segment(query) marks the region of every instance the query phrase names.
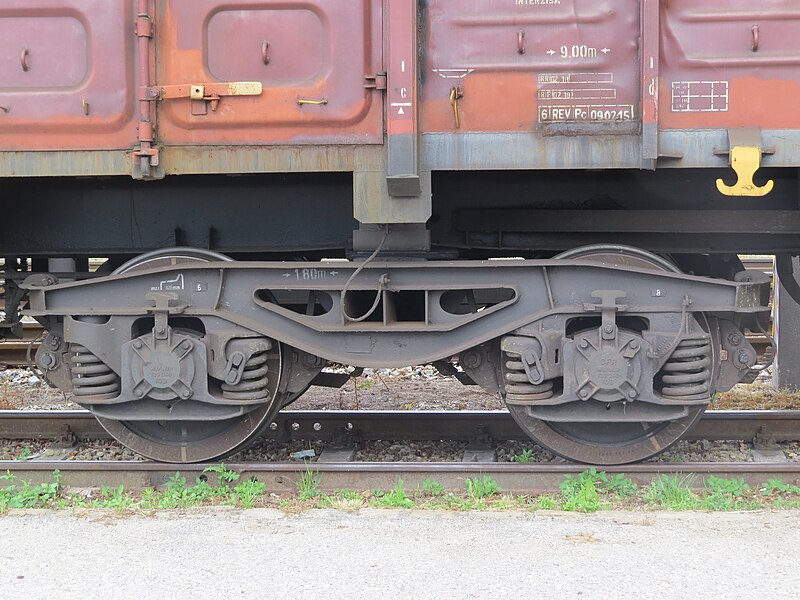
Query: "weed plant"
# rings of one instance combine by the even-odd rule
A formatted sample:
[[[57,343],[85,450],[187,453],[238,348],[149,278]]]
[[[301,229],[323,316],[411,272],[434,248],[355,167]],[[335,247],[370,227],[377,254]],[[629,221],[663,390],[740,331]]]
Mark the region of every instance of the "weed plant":
[[[518,454],[512,454],[510,458],[512,462],[523,463],[529,463],[533,461],[534,455],[534,451],[531,449],[524,449]]]
[[[370,501],[370,506],[390,508],[415,508],[415,502],[407,496],[404,490],[404,483],[401,478],[391,492],[373,491],[373,497]]]
[[[391,491],[369,491],[337,490],[331,494],[321,493],[321,475],[308,467],[299,479],[295,498],[282,500],[279,505],[286,510],[303,510],[309,508],[329,508],[341,510],[353,510],[364,507],[463,510],[561,510],[587,512],[616,508],[646,508],[664,510],[702,510],[713,511],[750,510],[760,508],[800,510],[800,486],[773,478],[758,486],[749,486],[744,480],[708,477],[698,490],[692,475],[662,475],[641,490],[625,475],[612,475],[593,469],[563,478],[559,495],[522,496],[503,493],[497,482],[487,475],[465,479],[463,492],[448,491],[439,481],[427,479],[410,493],[401,479]],[[268,503],[267,485],[253,478],[243,480],[240,474],[222,464],[207,469],[194,483],[189,483],[183,475],[175,473],[160,490],[148,488],[137,494],[125,490],[123,486],[101,488],[94,497],[75,494],[63,489],[59,472],[55,470],[50,481],[36,485],[17,479],[11,472],[0,476],[0,513],[13,509],[46,508],[100,508],[118,511],[181,509],[197,506],[226,505],[248,508]]]
[[[612,507],[609,502],[635,496],[637,492],[637,486],[628,478],[622,474],[610,476],[606,473],[592,468],[576,476],[566,475],[560,487],[562,499],[561,509],[569,511],[591,512]]]
[[[479,503],[481,501],[497,494],[500,490],[499,486],[495,480],[485,475],[481,478],[470,479],[470,478],[465,479],[465,487],[468,498],[475,503]]]
[[[320,477],[315,471],[311,469],[310,465],[306,462],[306,469],[301,476],[298,482],[298,496],[300,500],[310,500],[319,496],[319,491]]]
[[[666,475],[662,474],[647,487],[643,495],[644,501],[650,505],[663,509],[676,511],[696,509],[700,507],[700,499],[692,489],[695,478],[691,475]]]

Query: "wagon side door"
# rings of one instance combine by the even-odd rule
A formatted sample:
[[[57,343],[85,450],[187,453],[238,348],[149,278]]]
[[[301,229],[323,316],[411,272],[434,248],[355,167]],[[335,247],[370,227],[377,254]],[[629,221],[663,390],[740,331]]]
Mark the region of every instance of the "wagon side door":
[[[221,145],[374,144],[383,142],[383,118],[382,95],[375,92],[374,76],[381,68],[381,3],[373,0],[335,0],[319,1],[281,0],[240,0],[234,3],[217,0],[164,0],[159,3],[157,22],[157,85],[161,91],[158,114],[158,138],[167,145]]]
[[[4,151],[29,150],[102,150],[131,148],[136,140],[136,78],[134,37],[132,33],[135,14],[132,0],[3,0],[0,4],[0,147]]]

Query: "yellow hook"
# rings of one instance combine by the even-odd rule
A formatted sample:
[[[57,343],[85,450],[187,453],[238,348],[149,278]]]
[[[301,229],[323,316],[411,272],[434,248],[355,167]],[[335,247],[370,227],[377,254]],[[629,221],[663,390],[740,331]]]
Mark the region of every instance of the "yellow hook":
[[[770,180],[762,187],[757,186],[752,179],[761,165],[762,148],[755,146],[736,146],[731,149],[731,165],[738,177],[737,183],[732,186],[726,185],[722,179],[717,179],[716,183],[719,191],[723,194],[729,196],[739,196],[762,197],[770,193],[774,187],[774,181]]]

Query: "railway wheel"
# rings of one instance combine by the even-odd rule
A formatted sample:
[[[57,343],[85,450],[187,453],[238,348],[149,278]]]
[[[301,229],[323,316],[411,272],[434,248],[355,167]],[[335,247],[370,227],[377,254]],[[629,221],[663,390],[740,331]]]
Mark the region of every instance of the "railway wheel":
[[[614,411],[624,418],[625,411],[622,403],[603,403],[596,400],[574,402],[568,405],[571,421],[562,416],[555,420],[548,420],[529,405],[507,403],[510,413],[523,430],[539,445],[566,459],[589,464],[606,465],[625,464],[645,460],[662,452],[683,437],[702,415],[707,404],[689,405],[678,418],[671,418],[675,413],[675,407],[650,404],[648,408],[651,420],[633,421],[591,420],[598,409]],[[618,266],[681,272],[674,265],[665,259],[638,249],[621,246],[598,245],[575,249],[564,253],[555,258],[591,261]]]
[[[128,410],[137,418],[128,420],[96,415],[101,425],[120,443],[143,456],[162,462],[189,463],[214,460],[236,452],[249,445],[270,422],[279,409],[282,403],[272,391],[276,388],[281,366],[281,346],[275,341],[270,351],[264,355],[263,364],[255,365],[251,373],[267,371],[270,377],[277,379],[270,384],[271,393],[265,402],[247,407],[249,412],[224,420],[142,420],[136,411],[147,411],[147,397],[141,402],[132,403]],[[124,264],[114,271],[117,276],[139,270],[195,262],[227,261],[232,260],[223,255],[203,250],[174,249],[154,252],[140,256]],[[184,337],[193,335],[191,331],[178,330]],[[243,393],[235,391],[228,393]]]

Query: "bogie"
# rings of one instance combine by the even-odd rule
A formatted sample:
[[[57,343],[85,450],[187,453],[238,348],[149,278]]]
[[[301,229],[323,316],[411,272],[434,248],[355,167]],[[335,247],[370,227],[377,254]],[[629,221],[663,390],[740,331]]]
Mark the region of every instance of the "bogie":
[[[176,249],[143,256],[105,277],[86,282],[59,284],[34,276],[23,285],[31,297],[29,314],[56,327],[61,341],[56,351],[44,344],[36,359],[50,381],[75,394],[121,442],[155,459],[183,462],[213,459],[242,447],[283,407],[307,389],[328,361],[370,368],[445,361],[457,354],[464,374],[488,390],[502,393],[514,417],[534,439],[569,458],[591,462],[624,462],[646,458],[678,439],[707,404],[713,391],[745,378],[756,357],[742,335],[736,348],[718,331],[739,331],[741,320],[763,314],[763,281],[732,282],[684,275],[668,261],[637,249],[616,246],[588,248],[548,260],[444,263],[375,262],[371,263],[272,263],[242,262],[199,250]],[[353,293],[376,298],[368,319],[354,319]],[[99,380],[86,379],[88,367]]]

